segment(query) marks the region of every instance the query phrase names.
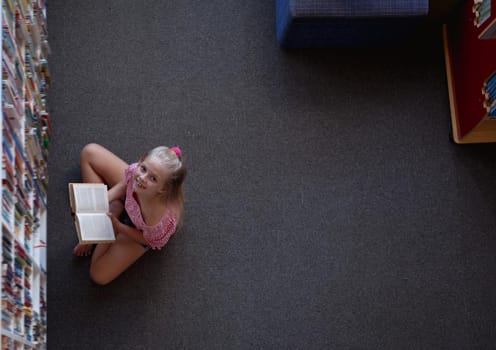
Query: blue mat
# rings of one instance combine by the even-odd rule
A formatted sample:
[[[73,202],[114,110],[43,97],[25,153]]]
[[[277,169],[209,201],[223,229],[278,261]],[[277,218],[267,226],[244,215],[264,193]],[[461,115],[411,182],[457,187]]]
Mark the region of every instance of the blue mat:
[[[378,1],[362,0],[340,1],[291,0],[276,0],[277,40],[281,46],[291,48],[320,47],[358,47],[397,43],[408,39],[416,30],[428,13],[429,1],[425,0],[406,1],[402,0],[392,1]]]

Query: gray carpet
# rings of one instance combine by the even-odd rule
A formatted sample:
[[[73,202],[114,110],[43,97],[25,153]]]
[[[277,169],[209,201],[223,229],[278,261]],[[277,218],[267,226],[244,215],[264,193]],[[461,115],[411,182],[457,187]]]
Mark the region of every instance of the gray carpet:
[[[275,3],[266,0],[98,1],[53,0],[49,5],[50,66],[54,75],[49,98],[53,129],[51,144],[48,231],[48,349],[489,349],[496,343],[496,145],[454,145],[450,140],[449,100],[439,31],[401,49],[283,51],[275,45]],[[76,237],[68,207],[67,182],[79,180],[79,150],[88,142],[99,142],[132,163],[146,150],[160,144],[181,146],[189,169],[186,187],[186,224],[161,252],[149,252],[108,287],[95,286],[88,277],[89,259],[71,256]]]

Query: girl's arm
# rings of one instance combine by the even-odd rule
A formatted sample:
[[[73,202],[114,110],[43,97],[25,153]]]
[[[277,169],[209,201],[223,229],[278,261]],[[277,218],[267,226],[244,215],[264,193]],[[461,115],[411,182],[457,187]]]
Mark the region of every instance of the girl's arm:
[[[125,198],[126,190],[126,184],[124,179],[118,183],[108,190],[108,197],[109,203],[117,199],[122,200]]]
[[[108,213],[108,216],[111,218],[113,227],[115,232],[124,234],[141,244],[148,245],[150,244],[144,239],[142,231],[139,230],[133,227],[131,227],[120,222],[112,213]]]

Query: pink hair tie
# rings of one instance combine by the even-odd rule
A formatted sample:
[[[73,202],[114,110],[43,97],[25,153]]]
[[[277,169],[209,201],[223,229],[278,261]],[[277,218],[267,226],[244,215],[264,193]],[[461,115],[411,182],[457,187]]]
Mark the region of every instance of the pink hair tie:
[[[172,147],[171,150],[174,151],[178,158],[181,159],[182,155],[182,152],[180,148],[176,146],[174,147]]]

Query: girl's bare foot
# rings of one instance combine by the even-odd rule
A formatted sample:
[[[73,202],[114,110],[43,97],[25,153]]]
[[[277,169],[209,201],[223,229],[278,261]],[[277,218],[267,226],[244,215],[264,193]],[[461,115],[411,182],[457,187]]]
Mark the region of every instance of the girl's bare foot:
[[[77,256],[87,256],[91,255],[93,248],[94,245],[92,244],[84,244],[86,245],[81,244],[77,244],[73,250],[73,254]]]

